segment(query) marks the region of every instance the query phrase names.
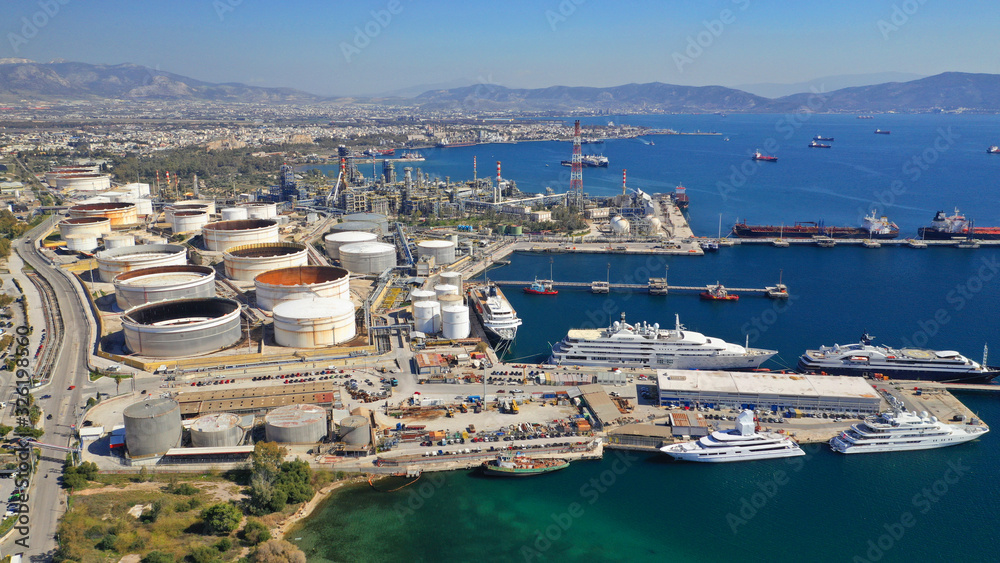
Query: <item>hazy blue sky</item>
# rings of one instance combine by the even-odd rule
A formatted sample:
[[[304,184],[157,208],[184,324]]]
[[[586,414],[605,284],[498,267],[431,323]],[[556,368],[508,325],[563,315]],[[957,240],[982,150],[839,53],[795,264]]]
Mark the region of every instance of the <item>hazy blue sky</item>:
[[[45,62],[55,58],[96,63],[136,63],[208,81],[294,87],[318,94],[345,95],[381,92],[423,84],[491,82],[511,87],[566,85],[606,86],[653,81],[692,85],[732,85],[765,82],[800,82],[823,76],[897,71],[927,75],[948,71],[1000,73],[1000,11],[994,1],[880,0],[825,2],[722,0],[696,2],[607,0],[505,0],[500,2],[403,0],[311,1],[219,0],[4,0],[0,28],[4,36],[0,57],[23,57]],[[43,23],[32,37],[22,18]]]

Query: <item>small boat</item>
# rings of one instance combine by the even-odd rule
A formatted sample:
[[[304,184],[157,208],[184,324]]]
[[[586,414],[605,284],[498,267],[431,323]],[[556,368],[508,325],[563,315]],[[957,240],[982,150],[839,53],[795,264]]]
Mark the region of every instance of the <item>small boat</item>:
[[[836,242],[831,238],[818,238],[815,239],[818,246],[825,248],[831,248],[835,246]]]
[[[813,141],[809,143],[808,147],[811,148],[831,148],[832,145],[822,143],[815,141]]]
[[[527,457],[521,452],[514,453],[502,453],[494,460],[482,462],[482,470],[486,475],[510,477],[521,477],[538,475],[564,469],[569,466],[569,461],[561,459],[540,459]]]
[[[892,132],[888,130],[885,130],[877,129],[873,132],[876,134],[879,134],[888,135]]]
[[[987,151],[988,154],[1000,154],[1000,146],[995,145],[988,148]]]
[[[708,286],[707,291],[700,293],[700,298],[705,300],[735,301],[739,299],[739,295],[730,295],[724,287],[723,285],[717,282],[714,286]]]
[[[538,280],[536,279],[530,286],[523,289],[524,293],[536,295],[558,295],[558,290],[553,289],[551,280]]]
[[[825,137],[818,135],[813,138],[814,141],[823,141],[830,142],[834,141],[834,137]]]
[[[751,158],[756,161],[777,162],[777,157],[769,155],[763,155],[758,149]]]
[[[719,250],[719,245],[718,241],[709,239],[710,240],[703,241],[699,243],[701,248],[705,252],[715,252]]]

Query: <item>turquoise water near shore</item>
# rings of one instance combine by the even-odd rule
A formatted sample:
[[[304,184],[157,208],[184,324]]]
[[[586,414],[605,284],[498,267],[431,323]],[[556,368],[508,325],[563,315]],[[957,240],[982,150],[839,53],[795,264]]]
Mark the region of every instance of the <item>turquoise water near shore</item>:
[[[378,493],[364,486],[343,490],[324,503],[292,537],[312,561],[715,561],[734,558],[809,561],[995,561],[999,488],[993,475],[1000,462],[1000,437],[992,433],[973,443],[941,450],[865,456],[836,456],[824,446],[808,446],[808,458],[716,466],[680,464],[654,454],[621,460],[613,452],[602,461],[574,463],[569,469],[534,479],[494,481],[464,471],[432,476],[396,493]],[[670,284],[762,287],[776,282],[780,271],[793,296],[786,304],[748,296],[735,303],[706,303],[691,295],[608,294],[565,291],[556,296],[529,296],[512,287],[505,291],[524,322],[509,357],[539,362],[570,327],[603,326],[624,311],[630,320],[671,325],[676,312],[688,329],[780,352],[766,368],[792,367],[801,351],[823,344],[855,342],[865,328],[882,343],[957,350],[979,361],[985,342],[1000,354],[995,320],[1000,309],[1000,249],[788,248],[748,245],[697,258],[567,254],[552,256],[556,280],[585,281],[604,279],[610,262],[613,282],[663,275],[668,265]],[[1000,156],[985,154],[985,147],[1000,143],[997,116],[884,116],[862,121],[849,116],[810,116],[786,138],[791,116],[630,116],[614,120],[685,130],[718,130],[723,136],[655,136],[653,147],[638,140],[609,141],[602,150],[612,161],[609,170],[584,170],[585,187],[594,194],[615,194],[623,167],[629,169],[629,185],[657,193],[684,182],[691,197],[690,220],[696,234],[715,236],[721,212],[725,231],[738,216],[773,224],[822,219],[828,224],[856,224],[875,202],[910,237],[939,210],[958,206],[982,226],[1000,225],[1000,203],[996,185]],[[529,143],[425,150],[424,171],[454,179],[470,177],[472,156],[477,154],[482,177],[485,162],[502,159],[505,173],[527,191],[568,184],[568,170],[557,165],[569,152],[569,143]],[[514,254],[511,265],[488,272],[491,280],[548,277],[549,255]],[[755,166],[737,188],[730,175],[746,166],[746,151],[765,147],[770,137],[778,144],[778,164]],[[1000,395],[963,394],[960,398],[990,425],[1000,424]],[[836,137],[833,149],[818,151],[804,147],[817,134]],[[890,136],[873,135],[875,127],[893,130]]]

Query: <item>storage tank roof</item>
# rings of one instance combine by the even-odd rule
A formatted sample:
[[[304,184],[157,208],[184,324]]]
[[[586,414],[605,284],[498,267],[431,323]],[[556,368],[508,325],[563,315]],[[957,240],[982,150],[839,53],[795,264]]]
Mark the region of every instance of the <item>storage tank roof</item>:
[[[316,405],[306,404],[297,404],[283,407],[273,410],[265,416],[265,422],[271,426],[280,427],[297,427],[309,425],[326,419],[326,410]]]
[[[143,418],[154,418],[170,412],[179,408],[179,404],[175,400],[168,398],[161,398],[157,399],[151,399],[130,405],[124,409],[123,414],[125,417],[134,419]]]
[[[194,420],[191,425],[191,431],[210,432],[215,432],[228,430],[239,425],[241,420],[239,416],[229,413],[216,413],[201,416]]]
[[[335,298],[307,298],[287,301],[279,304],[273,308],[273,316],[296,319],[309,319],[330,317],[353,313],[354,306],[351,300]]]
[[[418,246],[428,248],[445,248],[452,247],[455,245],[451,241],[441,240],[426,240],[418,243]]]
[[[331,233],[325,236],[323,240],[338,242],[351,242],[372,241],[378,237],[373,233],[361,231],[344,231]]]
[[[461,313],[466,311],[469,309],[465,305],[457,304],[449,304],[451,305],[446,305],[442,307],[442,312],[449,313]]]
[[[395,246],[391,244],[378,242],[356,242],[339,247],[341,248],[338,250],[342,253],[353,254],[378,253],[391,252],[395,253]]]

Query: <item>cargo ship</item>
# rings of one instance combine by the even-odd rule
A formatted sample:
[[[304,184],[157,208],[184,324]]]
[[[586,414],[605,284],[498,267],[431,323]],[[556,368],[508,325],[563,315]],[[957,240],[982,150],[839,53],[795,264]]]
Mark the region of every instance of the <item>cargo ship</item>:
[[[1000,227],[974,227],[968,219],[956,208],[953,215],[947,216],[944,211],[938,211],[932,221],[930,226],[918,228],[918,234],[921,239],[936,240],[964,239],[968,238],[984,240],[1000,240]]]
[[[832,145],[818,142],[818,141],[813,140],[815,141],[810,142],[808,146],[810,148],[831,148]]]
[[[876,134],[879,134],[888,135],[892,132],[888,130],[885,130],[877,129],[873,132]]]
[[[483,472],[487,475],[509,477],[520,477],[533,476],[552,472],[567,468],[570,465],[568,461],[561,459],[542,459],[526,457],[521,451],[516,453],[502,453],[494,460],[486,461],[482,463]]]
[[[450,142],[446,139],[442,139],[441,141],[437,143],[437,147],[442,148],[448,148],[465,147],[474,146],[478,144],[475,142],[460,142],[458,143]]]
[[[689,205],[689,198],[686,193],[686,187],[679,185],[675,188],[673,199],[676,206],[679,210],[683,211],[687,209]]]
[[[378,149],[372,148],[367,150],[362,154],[369,156],[375,157],[380,156],[391,156],[395,154],[395,149],[390,148],[388,149]]]
[[[777,162],[777,157],[769,155],[763,155],[758,149],[751,158],[753,160],[758,161],[773,162]]]
[[[815,141],[834,142],[834,138],[832,137],[825,137],[818,135],[812,138]]]
[[[609,159],[602,155],[582,155],[581,160],[582,167],[608,167],[609,163]],[[572,160],[563,160],[560,165],[567,166],[572,166]]]
[[[749,225],[745,222],[735,224],[732,230],[732,235],[741,238],[803,238],[824,237],[846,239],[893,239],[899,236],[899,228],[895,223],[888,220],[885,216],[876,217],[874,210],[871,215],[865,217],[861,227],[828,227],[816,222],[799,222],[792,226],[760,225]]]

